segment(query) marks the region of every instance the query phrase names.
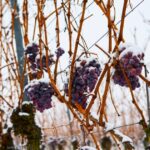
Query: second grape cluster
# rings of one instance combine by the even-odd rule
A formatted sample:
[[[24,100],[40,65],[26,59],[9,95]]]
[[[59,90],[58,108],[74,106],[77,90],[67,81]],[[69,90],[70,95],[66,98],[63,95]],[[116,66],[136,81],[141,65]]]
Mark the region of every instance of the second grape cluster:
[[[101,72],[101,67],[97,60],[93,59],[89,61],[85,59],[77,62],[79,65],[75,67],[73,76],[72,91],[72,101],[71,101],[73,106],[75,106],[76,103],[80,105],[83,109],[86,109],[88,96],[93,90],[94,89],[99,76]],[[68,97],[68,83],[66,83],[65,86],[65,92]]]
[[[120,52],[120,56],[114,68],[115,68],[115,71],[112,77],[114,81],[114,83],[119,85],[122,86],[129,87],[129,83],[127,81],[128,79],[131,85],[132,90],[134,90],[139,87],[140,87],[139,79],[138,77],[141,73],[142,72],[142,68],[143,64],[142,61],[144,57],[144,53],[141,52],[136,49],[137,48],[130,45],[126,46],[126,45],[123,47],[121,47]],[[126,76],[127,78],[124,77]]]

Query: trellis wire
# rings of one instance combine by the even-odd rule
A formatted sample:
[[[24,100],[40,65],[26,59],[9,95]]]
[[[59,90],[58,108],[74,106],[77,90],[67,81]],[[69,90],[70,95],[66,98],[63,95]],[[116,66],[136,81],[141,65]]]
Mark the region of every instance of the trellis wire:
[[[95,47],[95,44],[102,40],[108,33],[108,31],[106,32],[96,41],[87,49],[90,50],[94,45]],[[145,1],[143,0],[137,4],[133,9],[126,14],[125,18],[139,6]],[[120,20],[115,24],[117,25],[122,21]]]

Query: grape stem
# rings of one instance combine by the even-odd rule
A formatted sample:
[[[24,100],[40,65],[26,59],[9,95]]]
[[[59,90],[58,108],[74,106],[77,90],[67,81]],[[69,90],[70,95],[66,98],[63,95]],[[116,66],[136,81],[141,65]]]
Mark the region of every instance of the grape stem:
[[[105,55],[106,53],[106,55],[110,60],[111,58],[111,57],[104,49],[99,46],[100,45],[95,44],[95,46],[99,48]]]
[[[74,52],[72,61],[71,66],[70,72],[69,85],[69,93],[68,91],[69,98],[69,102],[71,102],[72,96],[71,91],[72,93],[72,88],[73,74],[74,70],[73,72],[74,69],[74,66],[77,53],[79,40],[81,35],[81,32],[84,20],[85,11],[87,2],[87,0],[84,0],[83,3],[82,15],[80,21],[80,23],[77,36],[75,44]]]
[[[96,99],[98,91],[99,91],[99,88],[102,82],[105,75],[109,68],[110,68],[108,64],[106,64],[104,69],[103,72],[102,72],[100,77],[98,81],[95,89],[94,94],[92,97],[90,102],[86,110],[85,115],[86,116],[88,116],[88,115],[93,104],[95,99]],[[89,117],[87,117],[87,118],[88,118]]]
[[[122,65],[120,64],[122,63],[119,63],[121,70],[122,71],[126,81],[129,87],[129,88],[131,95],[133,101],[132,101],[135,106],[140,114],[144,123],[143,124],[143,125],[144,130],[147,126],[145,119],[145,118],[141,109],[136,101],[133,93],[132,88],[130,81],[127,76]]]
[[[102,101],[100,111],[100,113],[99,122],[101,126],[103,123],[103,119],[104,111],[106,104],[107,97],[109,89],[110,79],[110,68],[108,68],[106,80],[105,88],[104,93],[102,97]]]

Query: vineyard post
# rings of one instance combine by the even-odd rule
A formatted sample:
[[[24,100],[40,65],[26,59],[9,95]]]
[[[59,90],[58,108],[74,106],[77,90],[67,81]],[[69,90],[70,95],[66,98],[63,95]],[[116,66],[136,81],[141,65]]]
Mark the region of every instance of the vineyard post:
[[[18,17],[15,16],[14,21],[14,30],[15,38],[17,53],[19,67],[20,75],[23,73],[23,52],[24,50],[23,45],[23,41],[22,37],[21,28],[20,22]],[[14,7],[16,7],[16,11],[18,11],[15,13],[19,14],[19,9],[17,4],[17,0],[10,0],[12,9],[14,9]]]
[[[147,104],[148,118],[149,120],[148,121],[150,126],[150,106],[149,97],[149,93],[148,84],[146,82],[146,92],[147,100]],[[147,73],[148,73],[146,65],[144,65],[145,77],[147,77]]]
[[[26,85],[28,81],[27,82],[27,78],[25,75],[24,82],[25,83],[20,82],[23,80],[21,78],[23,77],[24,67],[24,49],[23,42],[23,38],[21,30],[21,26],[20,22],[19,17],[15,17],[17,16],[15,14],[14,21],[14,29],[11,30],[14,30],[15,39],[16,45],[16,49],[18,61],[20,77],[19,79],[20,85],[21,83],[24,84],[20,86],[24,86]],[[11,5],[12,9],[12,10],[17,11],[12,13],[17,13],[17,15],[19,15],[19,8],[17,2],[17,0],[10,0]],[[25,94],[24,93],[23,100],[27,100],[27,98]],[[16,6],[16,10],[14,9]],[[19,101],[20,103],[20,100]]]

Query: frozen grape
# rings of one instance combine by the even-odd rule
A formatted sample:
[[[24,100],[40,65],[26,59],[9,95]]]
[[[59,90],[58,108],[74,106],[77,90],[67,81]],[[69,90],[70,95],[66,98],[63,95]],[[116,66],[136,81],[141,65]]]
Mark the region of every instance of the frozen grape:
[[[25,52],[26,55],[31,54],[35,54],[39,53],[39,47],[36,43],[32,43],[26,47]]]
[[[48,83],[50,82],[46,82],[41,79],[39,80],[33,80],[25,87],[25,91],[30,100],[31,100],[36,107],[37,109],[38,110],[42,112],[46,109],[48,109],[52,107],[51,103],[52,99],[52,97],[54,94],[54,90],[50,84]]]
[[[39,48],[37,44],[33,43],[31,44],[26,47],[24,51],[25,51],[25,55],[27,56],[28,62],[32,63],[31,64],[35,64],[35,59],[39,52]],[[33,65],[31,65],[31,66],[32,66]]]
[[[101,68],[99,63],[95,60],[93,59],[88,62],[85,60],[79,60],[79,66],[76,66],[75,69],[73,76],[72,91],[72,104],[74,107],[76,102],[77,103],[82,106],[83,109],[86,109],[88,96],[89,93],[92,92],[95,87],[97,80],[101,72]],[[68,84],[67,82],[64,86],[65,92],[68,97]]]
[[[43,55],[42,58],[42,68],[45,69],[47,68],[46,63],[46,55]],[[53,55],[49,55],[48,58],[48,66],[52,65],[54,62]],[[36,58],[36,65],[37,69],[40,69],[40,58],[39,54]]]
[[[124,46],[123,50],[120,50],[121,57],[118,59],[116,64],[114,68],[115,68],[115,71],[112,77],[114,81],[114,83],[119,85],[122,86],[128,87],[130,85],[128,85],[123,72],[122,70],[123,69],[127,77],[131,84],[132,90],[134,90],[139,87],[140,87],[140,85],[138,77],[141,73],[142,72],[142,68],[143,64],[142,61],[144,57],[144,54],[142,53],[136,54],[132,51],[127,50]],[[124,52],[126,53],[122,53],[124,54],[121,53]],[[124,51],[128,51],[126,52]],[[122,69],[121,68],[122,65]]]
[[[36,78],[37,76],[37,70],[36,72],[37,66],[35,60],[39,52],[39,48],[37,44],[33,43],[32,43],[26,47],[24,51],[25,51],[25,54],[27,58],[27,62],[29,63],[29,68],[30,66],[32,76]]]
[[[60,47],[56,50],[55,54],[56,53],[57,58],[58,58],[63,55],[65,51],[61,48]]]
[[[42,53],[41,59],[43,60],[40,63],[40,53],[39,46],[37,44],[33,43],[29,45],[25,48],[24,52],[25,50],[25,56],[26,54],[28,64],[31,72],[30,72],[32,76],[33,79],[34,77],[34,79],[38,77],[38,70],[40,70],[42,65],[42,69],[46,70],[47,66],[46,65],[46,55]],[[55,61],[54,60],[54,55],[49,55],[48,58],[48,66],[52,65]],[[40,64],[41,63],[43,64]]]

